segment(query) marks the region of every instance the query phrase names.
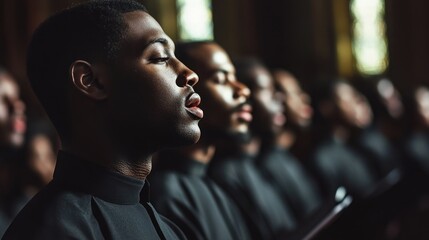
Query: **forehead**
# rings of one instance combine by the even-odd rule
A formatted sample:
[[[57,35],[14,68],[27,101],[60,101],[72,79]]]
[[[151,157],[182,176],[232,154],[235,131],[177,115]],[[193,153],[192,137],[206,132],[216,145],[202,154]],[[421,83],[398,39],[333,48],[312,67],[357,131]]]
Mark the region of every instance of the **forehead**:
[[[277,82],[283,87],[285,91],[293,91],[300,88],[296,79],[290,75],[284,74],[276,74],[276,78]]]
[[[415,92],[415,99],[416,97],[417,101],[421,101],[421,100],[429,98],[429,89],[424,87],[419,87]]]
[[[274,85],[272,77],[268,70],[263,67],[259,66],[253,67],[250,73],[253,79],[254,79],[255,87],[258,88],[264,89],[265,88],[272,88]]]
[[[127,27],[126,36],[124,36],[124,40],[125,46],[129,46],[133,47],[135,43],[144,47],[160,38],[163,38],[167,40],[167,45],[171,47],[174,45],[171,39],[166,35],[161,27],[157,21],[151,16],[147,13],[143,11],[135,11],[123,14],[124,20]]]
[[[349,99],[350,98],[354,96],[356,94],[354,88],[348,84],[346,83],[338,83],[335,87],[334,91],[334,95],[338,98],[344,99],[345,98]]]
[[[15,82],[13,82],[10,76],[6,74],[0,74],[0,95],[2,96],[7,95],[9,96],[18,94],[18,88]]]

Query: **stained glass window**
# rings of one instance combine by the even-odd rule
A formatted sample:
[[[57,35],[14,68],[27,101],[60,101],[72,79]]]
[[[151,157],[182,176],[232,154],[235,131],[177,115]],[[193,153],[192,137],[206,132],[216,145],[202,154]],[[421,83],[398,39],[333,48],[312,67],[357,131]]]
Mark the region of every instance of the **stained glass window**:
[[[213,27],[211,5],[211,0],[177,0],[178,16],[178,20],[179,38],[182,40],[213,40]]]
[[[367,75],[374,75],[384,73],[388,65],[388,61],[387,42],[385,32],[385,23],[384,19],[385,7],[384,0],[351,0],[350,7],[353,23],[352,27],[353,33],[352,48],[356,61],[357,70],[362,74]]]

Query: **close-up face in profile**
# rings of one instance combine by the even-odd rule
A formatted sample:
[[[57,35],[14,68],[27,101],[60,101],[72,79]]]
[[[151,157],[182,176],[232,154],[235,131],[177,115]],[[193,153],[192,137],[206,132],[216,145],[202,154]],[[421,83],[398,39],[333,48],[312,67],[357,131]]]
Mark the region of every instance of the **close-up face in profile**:
[[[336,102],[336,106],[338,113],[339,120],[347,125],[359,128],[363,128],[368,126],[372,120],[372,112],[368,102],[366,98],[360,93],[356,91],[353,87],[348,84],[344,83],[340,83],[335,86],[334,97]]]
[[[109,77],[111,84],[109,89],[110,95],[106,100],[110,106],[109,111],[115,133],[121,141],[125,139],[134,144],[148,146],[170,146],[183,145],[197,142],[200,136],[200,130],[198,124],[199,120],[203,118],[203,113],[199,106],[201,100],[198,94],[194,91],[193,87],[198,81],[198,76],[175,57],[174,52],[174,43],[164,32],[157,22],[148,14],[142,11],[136,11],[124,14],[125,21],[128,26],[126,35],[122,41],[116,63],[112,64],[110,72],[113,77]]]
[[[254,122],[252,123],[253,129],[261,134],[274,134],[279,132],[283,128],[286,121],[286,117],[284,114],[284,109],[282,103],[283,95],[275,90],[274,80],[268,70],[261,66],[249,70],[252,77],[253,86],[252,90],[252,102],[254,109]]]
[[[313,114],[313,110],[310,104],[310,98],[308,94],[303,91],[298,82],[292,75],[285,73],[281,71],[275,71],[274,76],[275,80],[280,91],[284,93],[284,103],[286,115],[288,120],[288,124],[292,124],[296,126],[302,127],[306,127],[310,125],[312,118]]]
[[[26,129],[26,125],[25,106],[19,95],[19,89],[17,84],[13,81],[9,75],[0,72],[0,145],[7,147],[19,147],[23,144],[24,140],[24,136]]]
[[[414,97],[415,98],[417,114],[423,124],[427,127],[429,127],[429,89],[423,86],[416,89]]]
[[[237,81],[235,74],[235,69],[230,59],[225,51],[218,45],[214,43],[204,43],[190,50],[189,54],[192,62],[188,65],[200,76],[200,81],[196,88],[203,98],[202,107],[205,113],[205,117],[201,122],[202,128],[211,132],[216,131],[235,134],[247,133],[249,124],[252,119],[252,110],[248,102],[250,91],[245,85]]]

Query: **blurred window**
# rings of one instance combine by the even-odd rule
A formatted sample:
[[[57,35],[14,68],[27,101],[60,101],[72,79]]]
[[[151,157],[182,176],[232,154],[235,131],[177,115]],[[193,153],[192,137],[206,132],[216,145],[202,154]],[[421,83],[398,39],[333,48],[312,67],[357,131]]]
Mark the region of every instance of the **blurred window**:
[[[178,19],[178,23],[179,35],[180,40],[213,40],[213,26],[211,4],[211,0],[177,0]]]
[[[351,0],[350,7],[353,25],[352,26],[353,38],[352,45],[353,53],[355,57],[357,70],[362,74],[367,75],[375,75],[384,73],[388,65],[387,40],[386,41],[385,28],[386,25],[384,20],[385,6],[384,0]]]

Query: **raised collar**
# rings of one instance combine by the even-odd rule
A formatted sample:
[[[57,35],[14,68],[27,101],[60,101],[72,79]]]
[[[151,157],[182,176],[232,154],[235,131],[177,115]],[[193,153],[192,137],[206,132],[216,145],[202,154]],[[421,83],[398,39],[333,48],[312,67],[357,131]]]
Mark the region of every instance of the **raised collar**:
[[[54,174],[54,178],[53,182],[75,191],[80,191],[92,195],[105,201],[117,204],[122,204],[126,205],[139,203],[140,199],[140,194],[145,184],[145,181],[122,175],[122,174],[112,171],[94,163],[80,159],[72,154],[61,151],[58,154],[58,158]],[[143,192],[148,193],[144,188]]]
[[[206,175],[206,173],[208,165],[193,159],[189,158],[180,157],[180,159],[168,159],[169,163],[165,164],[161,171],[163,170],[179,172],[184,174],[189,175],[200,177],[202,177]]]
[[[178,166],[177,170],[183,173],[190,175],[202,177],[206,175],[207,167],[208,165],[197,161],[192,159],[183,159],[179,162],[181,163],[180,166]]]

